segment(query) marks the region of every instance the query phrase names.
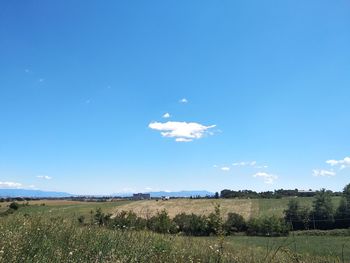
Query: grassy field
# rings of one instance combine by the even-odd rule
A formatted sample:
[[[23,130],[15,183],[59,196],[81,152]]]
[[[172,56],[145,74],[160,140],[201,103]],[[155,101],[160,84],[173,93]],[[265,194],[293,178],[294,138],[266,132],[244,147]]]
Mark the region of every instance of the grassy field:
[[[123,204],[117,207],[114,212],[121,210],[129,210],[133,211],[137,214],[143,216],[152,215],[161,210],[166,209],[171,217],[172,217],[181,212],[198,214],[202,215],[206,215],[214,211],[215,204],[220,204],[222,213],[224,216],[229,212],[234,212],[242,215],[246,219],[253,217],[268,215],[272,215],[283,216],[283,212],[286,208],[288,203],[291,198],[282,198],[280,199],[171,199],[166,201],[158,200],[160,201],[150,200],[136,201]],[[311,207],[312,205],[313,198],[304,197],[306,198],[298,198],[301,204],[305,206]],[[337,206],[340,200],[338,197],[333,197],[333,203]]]
[[[60,216],[68,218],[75,218],[80,215],[84,215],[85,216],[89,215],[91,211],[95,211],[96,209],[101,208],[104,213],[109,213],[113,211],[118,207],[122,205],[126,205],[132,201],[126,201],[126,200],[110,202],[81,202],[77,201],[57,200],[37,200],[33,201],[28,201],[29,206],[24,206],[19,209],[18,213],[23,214],[31,214],[44,213],[51,216]],[[0,203],[2,211],[6,210],[9,203]],[[19,202],[20,205],[27,202]]]
[[[162,235],[144,231],[137,232],[105,229],[93,226],[78,226],[77,219],[80,215],[91,216],[90,212],[100,208],[106,213],[111,213],[121,210],[132,210],[141,215],[152,214],[159,210],[167,209],[171,217],[180,212],[204,214],[212,212],[216,203],[220,203],[223,214],[230,212],[237,212],[248,218],[252,216],[267,215],[282,215],[289,198],[265,200],[252,199],[242,200],[237,199],[221,200],[176,199],[167,201],[126,201],[104,202],[85,202],[42,200],[29,202],[29,206],[23,206],[13,214],[0,218],[0,262],[120,262],[287,262],[350,262],[350,236],[311,236],[303,235],[284,237],[262,237],[240,236],[218,237],[200,237],[194,238],[175,235]],[[312,205],[312,198],[299,198],[302,204],[308,206]],[[339,198],[332,198],[335,204],[339,203]],[[2,209],[6,209],[7,203],[1,203]]]
[[[350,262],[350,254],[346,245],[342,254],[342,244],[348,244],[348,238],[310,237],[306,240],[299,236],[294,244],[292,238],[232,237],[206,237],[196,238],[171,235],[161,235],[146,231],[132,231],[112,230],[96,226],[80,226],[70,219],[48,217],[43,214],[36,214],[24,216],[20,214],[14,214],[0,219],[0,263],[45,262],[126,262],[144,263],[155,262],[217,262],[224,263],[235,262],[239,263],[280,262],[290,263],[295,262]]]

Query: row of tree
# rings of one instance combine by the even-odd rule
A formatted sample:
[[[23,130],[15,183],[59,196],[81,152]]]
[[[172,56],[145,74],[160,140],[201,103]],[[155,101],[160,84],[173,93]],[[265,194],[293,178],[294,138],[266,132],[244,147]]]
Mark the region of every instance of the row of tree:
[[[317,193],[316,191],[312,191],[311,189],[307,191],[301,191],[297,189],[291,190],[281,189],[272,191],[258,192],[250,190],[241,190],[237,191],[225,189],[221,191],[220,196],[222,198],[235,198],[268,199],[278,198],[289,197],[314,197]],[[342,192],[333,192],[329,190],[326,191],[332,196],[340,196]]]
[[[256,218],[246,221],[241,215],[234,213],[229,213],[224,221],[220,214],[220,206],[216,206],[214,211],[207,216],[203,215],[189,214],[181,213],[172,218],[169,217],[168,213],[164,210],[149,218],[144,218],[137,216],[133,211],[121,211],[112,218],[109,214],[105,214],[99,209],[93,214],[89,222],[83,217],[77,218],[81,224],[93,224],[106,227],[113,229],[130,230],[149,230],[160,233],[166,233],[175,234],[180,233],[185,235],[194,236],[225,235],[231,235],[240,232],[245,232],[249,235],[276,236],[287,235],[289,231],[289,226],[283,219],[275,216]]]
[[[340,204],[336,207],[332,199],[332,193],[323,189],[321,191],[317,191],[311,208],[301,205],[298,199],[291,199],[284,214],[285,221],[290,224],[293,230],[318,229],[325,229],[346,228],[350,228],[350,184],[347,184],[342,192]]]

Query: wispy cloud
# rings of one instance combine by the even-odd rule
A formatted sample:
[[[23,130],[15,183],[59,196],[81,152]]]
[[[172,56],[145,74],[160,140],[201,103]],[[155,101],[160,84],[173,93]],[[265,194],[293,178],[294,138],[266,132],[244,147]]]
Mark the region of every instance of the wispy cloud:
[[[153,122],[149,124],[148,128],[155,130],[160,131],[163,137],[175,138],[175,141],[180,142],[189,142],[195,139],[199,139],[207,135],[212,135],[213,133],[209,131],[212,127],[213,128],[217,126],[215,125],[206,126],[199,123],[191,122],[179,122],[169,121],[164,123],[158,122]]]
[[[0,188],[20,188],[24,186],[20,183],[14,182],[1,182],[0,180]]]
[[[179,100],[179,103],[188,103],[188,100],[185,98],[183,98]]]
[[[350,167],[350,157],[345,157],[344,159],[340,160],[327,160],[326,163],[332,166],[339,166],[341,170],[342,169],[349,167]]]
[[[258,163],[255,161],[251,161],[245,162],[246,161],[242,162],[236,162],[231,165],[241,167],[248,166],[252,166],[252,167],[256,165]]]
[[[39,78],[38,82],[39,81],[41,83],[45,81],[45,79],[43,78]]]
[[[35,176],[40,179],[51,180],[52,178],[52,177],[45,175],[37,175],[39,176]]]
[[[166,118],[170,118],[172,116],[168,113],[166,113],[161,117]]]
[[[334,176],[337,174],[332,170],[328,170],[318,169],[314,169],[313,172],[313,176],[318,177],[329,177]]]
[[[224,166],[226,167],[224,167],[219,168],[223,171],[230,171],[230,167]]]
[[[278,176],[264,172],[259,172],[255,174],[254,173],[253,177],[258,178],[263,178],[264,182],[267,184],[273,184],[276,179],[277,181],[278,177]]]

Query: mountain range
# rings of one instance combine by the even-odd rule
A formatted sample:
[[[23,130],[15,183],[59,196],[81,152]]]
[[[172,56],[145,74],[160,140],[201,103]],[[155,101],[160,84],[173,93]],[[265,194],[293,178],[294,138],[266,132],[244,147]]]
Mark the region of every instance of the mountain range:
[[[43,198],[50,198],[67,197],[80,196],[78,195],[63,192],[43,191],[39,190],[17,189],[0,189],[0,197],[20,197]],[[160,197],[164,196],[175,197],[179,197],[202,196],[200,197],[211,196],[215,194],[205,190],[194,190],[192,191],[184,191],[170,192],[166,191],[150,192],[151,197]],[[111,195],[103,195],[106,196],[112,196],[129,197],[133,195],[133,193],[116,193]],[[103,196],[101,195],[95,195],[98,196]],[[88,195],[91,196],[93,195]]]

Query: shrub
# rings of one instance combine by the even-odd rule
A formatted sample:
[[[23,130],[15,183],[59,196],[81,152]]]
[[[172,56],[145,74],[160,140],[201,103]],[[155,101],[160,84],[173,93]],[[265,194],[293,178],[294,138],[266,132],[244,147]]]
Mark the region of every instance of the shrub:
[[[151,230],[160,233],[176,233],[177,231],[176,225],[174,223],[170,218],[166,210],[162,210],[161,212],[157,212],[157,214],[149,219],[147,221],[147,228]]]
[[[147,225],[146,219],[137,216],[134,212],[130,211],[122,211],[118,213],[117,213],[115,217],[112,219],[110,224],[113,228],[124,229],[132,229],[141,230],[146,228],[146,223]]]
[[[227,235],[228,234],[232,234],[236,232],[241,232],[246,230],[246,223],[243,217],[240,215],[236,213],[229,213],[226,220],[224,224],[224,229]]]
[[[216,205],[215,207],[215,211],[214,212],[209,214],[208,219],[208,232],[209,234],[218,235],[223,235],[223,221],[221,216],[220,205]]]
[[[12,202],[9,206],[9,208],[14,210],[18,210],[19,206],[20,205],[16,202]]]
[[[272,217],[265,217],[255,218],[248,221],[247,228],[247,233],[248,235],[269,236],[284,236],[288,235],[289,231],[289,227],[284,221],[284,220],[275,216],[270,216]]]
[[[203,236],[208,235],[207,217],[198,215],[192,213],[192,214],[188,215],[184,213],[180,214],[176,215],[173,220],[175,224],[176,224],[179,231],[182,232],[187,235],[198,236]]]

